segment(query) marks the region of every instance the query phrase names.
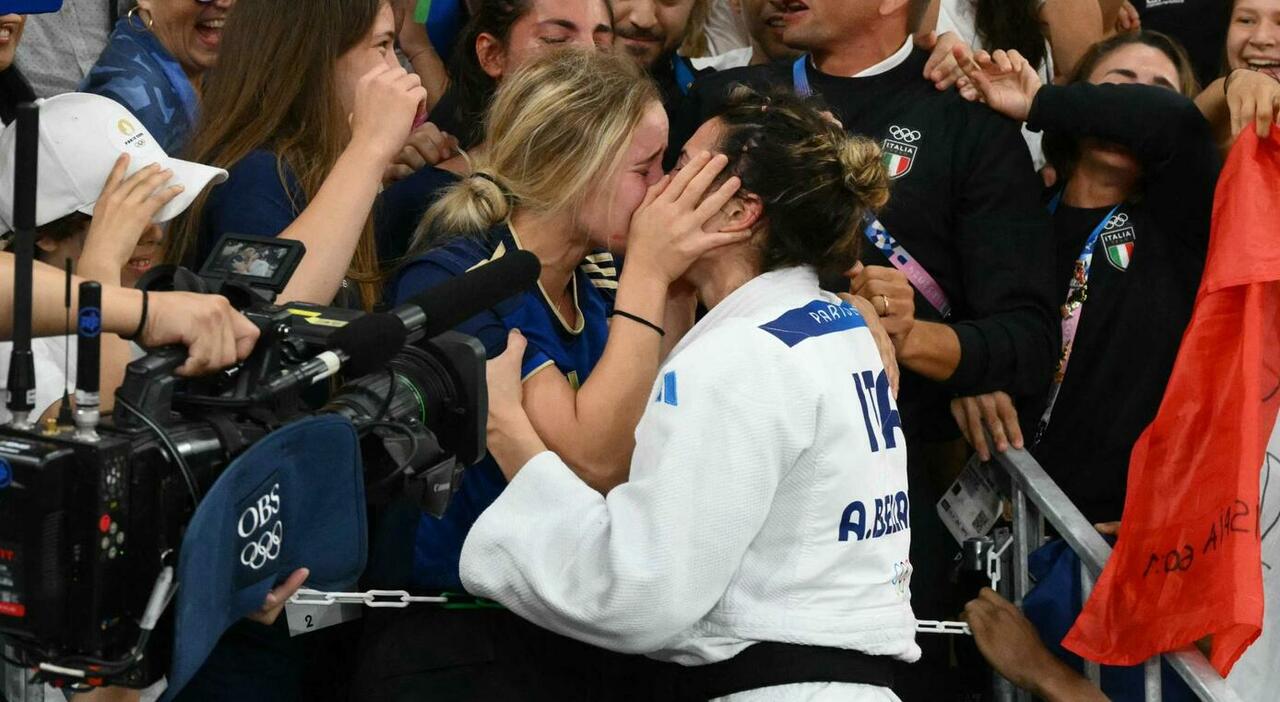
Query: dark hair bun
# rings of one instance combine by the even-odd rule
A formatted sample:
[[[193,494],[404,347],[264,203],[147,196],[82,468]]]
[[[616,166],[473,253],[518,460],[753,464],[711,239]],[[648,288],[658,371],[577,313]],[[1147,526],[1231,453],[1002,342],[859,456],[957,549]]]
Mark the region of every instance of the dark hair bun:
[[[850,136],[820,103],[782,91],[761,94],[743,86],[732,92],[726,105],[717,116],[724,126],[719,150],[731,159],[728,171],[742,178],[742,189],[761,198],[769,230],[760,245],[764,271],[799,265],[813,266],[821,273],[844,271],[857,260],[863,218],[885,206],[889,199],[889,180],[879,146],[866,138]]]
[[[866,208],[877,211],[885,206],[889,199],[889,180],[880,147],[870,140],[862,137],[845,137],[837,147],[838,157],[844,172],[844,186],[855,194]]]

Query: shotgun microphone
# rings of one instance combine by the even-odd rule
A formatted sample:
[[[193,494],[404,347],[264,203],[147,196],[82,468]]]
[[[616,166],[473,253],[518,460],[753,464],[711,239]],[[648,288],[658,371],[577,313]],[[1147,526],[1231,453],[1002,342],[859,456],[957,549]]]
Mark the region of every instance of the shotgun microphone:
[[[350,377],[360,377],[386,367],[406,344],[437,336],[491,307],[532,287],[537,282],[541,266],[535,255],[525,251],[515,251],[419,294],[389,312],[362,316],[333,334],[329,349],[312,359],[273,378],[255,393],[255,399],[261,401],[287,391],[307,386],[328,378],[344,369]]]

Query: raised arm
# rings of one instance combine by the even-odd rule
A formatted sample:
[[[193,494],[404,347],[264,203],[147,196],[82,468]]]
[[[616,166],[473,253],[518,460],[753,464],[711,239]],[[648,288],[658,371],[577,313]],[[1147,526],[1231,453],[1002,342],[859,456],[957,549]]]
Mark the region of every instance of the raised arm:
[[[248,356],[260,334],[258,328],[233,309],[228,301],[220,296],[175,292],[150,294],[147,314],[140,342],[149,347],[180,344],[188,348],[189,359],[179,370],[179,375],[196,375],[225,367]],[[64,272],[36,262],[33,273],[33,335],[38,336],[57,336],[65,333]],[[106,286],[103,290],[103,331],[115,334],[130,334],[137,329],[142,318],[142,293],[137,290]],[[15,263],[12,253],[0,253],[0,287],[10,299]],[[12,305],[0,305],[0,338],[9,339],[13,330]],[[72,306],[78,305],[78,285],[84,279],[73,276]]]
[[[966,76],[960,83],[962,96],[972,101],[981,101],[997,112],[1027,125],[1034,130],[1049,130],[1077,137],[1095,138],[1125,146],[1148,168],[1163,166],[1187,145],[1187,137],[1206,127],[1204,118],[1193,102],[1173,90],[1152,86],[1079,83],[1063,86],[1044,86],[1027,60],[1016,51],[996,51],[992,53],[980,52],[964,68]]]
[[[1158,168],[1166,165],[1188,146],[1188,139],[1208,132],[1205,119],[1192,101],[1169,89],[1143,85],[1120,85],[1078,83],[1067,86],[1045,86],[1036,95],[1027,122],[1032,129],[1056,131],[1078,137],[1092,137],[1127,147],[1147,168]]]
[[[1052,51],[1055,82],[1061,82],[1074,71],[1075,67],[1088,49],[1105,36],[1104,10],[1096,0],[1045,0],[1040,11],[1040,17]]]
[[[356,111],[352,118],[352,139],[318,192],[303,211],[279,236],[304,242],[307,251],[290,282],[280,296],[280,300],[328,304],[334,299],[348,270],[375,199],[379,192],[385,170],[392,159],[404,146],[419,108],[426,99],[426,93],[417,77],[398,66],[380,65],[361,78],[356,90]]]
[[[1137,12],[1133,10],[1132,5],[1125,0],[1096,0],[1099,8],[1105,34],[1109,35],[1122,28],[1127,31],[1131,23],[1129,17],[1130,11],[1135,17]]]
[[[966,319],[949,324],[918,322],[900,351],[900,363],[945,384],[956,393],[964,395],[1001,390],[1020,397],[1040,392],[1053,371],[1060,329],[1056,319],[1056,287],[1053,282],[1053,242],[1050,217],[1040,203],[1040,184],[1017,126],[992,114],[970,111],[968,130],[973,134],[957,157],[956,190],[952,204],[961,268]]]
[[[83,278],[96,281],[104,286],[117,287],[121,286],[121,273],[141,238],[152,225],[152,220],[159,211],[182,191],[182,186],[166,186],[172,174],[153,164],[125,179],[129,159],[126,153],[118,159],[95,204],[94,214],[76,270]],[[100,392],[102,413],[108,413],[114,406],[116,389],[122,384],[131,353],[130,344],[115,333],[101,334]],[[49,409],[44,416],[57,416],[60,401]]]
[[[1195,103],[1211,126],[1215,141],[1224,153],[1243,129],[1254,127],[1260,138],[1266,138],[1272,125],[1280,122],[1280,82],[1263,73],[1247,69],[1236,69],[1228,77],[1215,80],[1195,98]]]
[[[1153,212],[1165,232],[1184,241],[1201,256],[1207,244],[1214,191],[1221,162],[1210,126],[1194,102],[1168,89],[1142,85],[1108,85],[1075,84],[1068,86],[1046,86],[1036,96],[1028,124],[1082,137],[1091,137],[1127,147],[1142,164],[1144,175],[1142,186],[1146,198],[1166,204]]]
[[[429,110],[434,108],[448,87],[449,77],[445,64],[436,50],[430,39],[425,25],[416,20],[413,0],[399,0],[405,10],[398,38],[402,51],[408,59],[414,71],[420,78],[428,94],[426,106]]]

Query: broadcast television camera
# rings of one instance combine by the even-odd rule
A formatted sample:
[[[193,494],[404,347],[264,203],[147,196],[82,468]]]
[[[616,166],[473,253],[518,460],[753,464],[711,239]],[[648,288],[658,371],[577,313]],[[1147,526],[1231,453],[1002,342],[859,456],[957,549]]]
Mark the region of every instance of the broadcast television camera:
[[[0,641],[17,655],[9,663],[38,671],[39,678],[67,686],[149,686],[167,671],[171,626],[156,626],[173,592],[172,570],[184,531],[202,496],[232,460],[274,429],[317,412],[342,414],[356,426],[366,475],[366,495],[373,502],[408,495],[439,516],[456,490],[462,470],[485,456],[485,349],[474,339],[446,330],[534,284],[539,266],[531,254],[503,257],[380,315],[304,304],[274,304],[304,252],[299,242],[227,235],[198,276],[182,269],[170,270],[156,284],[223,294],[262,331],[253,354],[243,364],[206,378],[183,381],[172,374],[185,359],[185,351],[160,348],[130,365],[118,393],[113,421],[97,426],[97,355],[100,310],[90,283],[81,285],[76,427],[26,422],[22,328],[16,328],[9,407],[14,410],[15,426],[0,427]],[[34,204],[25,215],[17,206],[19,284],[34,228]],[[15,287],[15,323],[26,323],[25,345],[29,362],[30,272],[24,289]],[[329,381],[328,398],[317,409],[305,402]],[[19,172],[22,172],[22,132],[19,134]],[[330,381],[340,372],[345,384]]]

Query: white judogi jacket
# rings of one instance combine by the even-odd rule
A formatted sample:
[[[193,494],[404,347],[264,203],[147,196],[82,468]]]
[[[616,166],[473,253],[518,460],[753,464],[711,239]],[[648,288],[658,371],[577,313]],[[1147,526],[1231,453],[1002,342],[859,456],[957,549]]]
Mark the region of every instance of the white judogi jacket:
[[[857,310],[820,289],[812,268],[792,268],[760,275],[715,306],[676,347],[658,375],[648,408],[638,426],[630,480],[604,497],[581,481],[556,455],[546,451],[532,459],[472,527],[461,556],[461,577],[470,593],[492,598],[535,624],[591,644],[694,666],[730,658],[754,642],[771,641],[846,648],[913,661],[920,656],[910,602],[909,513],[905,442],[877,347]],[[850,698],[897,699],[882,688],[823,684],[769,687],[770,695],[796,687],[786,699]]]

